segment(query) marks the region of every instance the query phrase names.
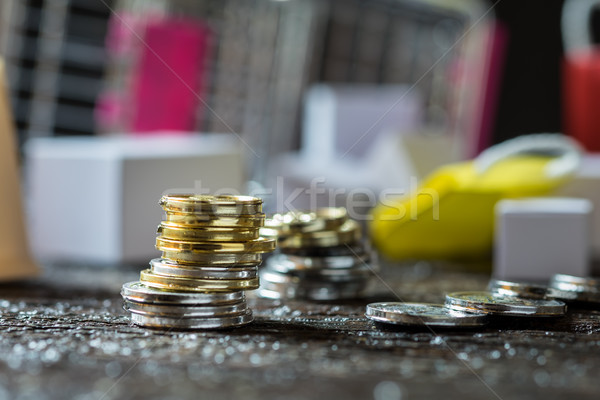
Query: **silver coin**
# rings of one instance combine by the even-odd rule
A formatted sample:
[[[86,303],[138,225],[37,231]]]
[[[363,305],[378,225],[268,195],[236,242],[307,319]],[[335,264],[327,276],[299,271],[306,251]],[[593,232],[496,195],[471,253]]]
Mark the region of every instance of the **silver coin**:
[[[215,318],[186,318],[160,317],[131,313],[131,321],[135,324],[146,327],[168,329],[168,328],[185,329],[217,329],[239,327],[251,323],[254,319],[251,310],[247,310],[247,312],[239,316]]]
[[[320,300],[332,300],[358,298],[363,296],[371,287],[372,280],[361,280],[346,282],[309,281],[307,280],[275,273],[269,273],[265,275],[261,275],[261,286],[258,293],[259,296],[264,297],[274,298],[273,292],[277,292],[281,295],[275,298],[301,299]],[[263,296],[264,292],[269,295]]]
[[[508,296],[495,296],[489,292],[459,292],[446,295],[446,306],[454,310],[469,312],[480,312],[492,314],[516,316],[557,316],[564,315],[566,311],[566,306],[564,302],[556,300],[530,299],[526,299]]]
[[[596,278],[586,277],[579,277],[562,274],[557,274],[552,277],[549,286],[552,288],[557,289],[562,291],[585,292],[589,294],[596,294],[600,295],[600,280]]]
[[[491,279],[488,285],[488,290],[495,296],[509,296],[533,299],[542,299],[546,297],[548,291],[548,287],[540,284],[521,282],[512,282],[510,281]]]
[[[373,321],[391,324],[398,324],[412,326],[449,327],[478,327],[487,324],[487,315],[482,313],[477,313],[456,311],[440,304],[391,302],[387,303],[374,303],[367,305],[365,316]]]
[[[586,303],[600,303],[600,294],[597,293],[581,292],[569,290],[562,290],[554,288],[549,288],[547,297],[560,300]]]
[[[251,279],[256,278],[258,271],[258,267],[254,266],[244,267],[194,267],[170,262],[161,258],[157,258],[150,261],[151,269],[156,274],[177,277],[205,279]]]
[[[171,305],[149,304],[135,302],[126,300],[124,303],[124,309],[130,312],[150,316],[160,316],[178,318],[214,317],[235,316],[243,314],[247,309],[247,305],[245,301],[228,305],[212,306],[208,305],[202,306],[192,306],[188,305],[184,306]]]
[[[332,268],[312,268],[306,269],[300,268],[294,263],[290,262],[284,258],[278,256],[268,260],[266,266],[262,270],[290,276],[296,276],[302,279],[313,280],[340,281],[367,279],[373,275],[374,271],[367,265],[361,263],[351,268],[346,269]]]
[[[139,281],[126,283],[122,286],[121,295],[126,300],[141,303],[163,304],[186,305],[220,305],[225,304],[238,303],[245,300],[245,295],[243,291],[220,292],[171,292],[148,287]]]
[[[575,285],[579,285],[597,289],[600,290],[600,278],[594,277],[581,277],[564,274],[557,274],[552,277],[551,282],[562,283],[566,283]]]
[[[178,263],[196,266],[200,265],[211,266],[258,266],[262,261],[262,254],[258,253],[196,253],[189,251],[162,251],[162,258],[170,260]]]
[[[286,260],[286,262],[296,265],[296,269],[319,269],[323,268],[334,269],[345,269],[354,268],[357,264],[370,263],[372,258],[369,254],[365,253],[355,255],[331,256],[312,257],[308,256],[299,256],[287,254],[280,254],[280,259]]]

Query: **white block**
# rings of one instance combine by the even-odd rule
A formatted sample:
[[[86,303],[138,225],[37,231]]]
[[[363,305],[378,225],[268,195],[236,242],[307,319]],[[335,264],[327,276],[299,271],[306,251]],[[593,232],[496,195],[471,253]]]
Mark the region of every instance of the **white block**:
[[[157,226],[163,218],[163,212],[157,203],[163,194],[178,192],[213,192],[225,189],[229,192],[241,192],[244,183],[242,154],[238,139],[228,134],[206,134],[193,136],[123,137],[72,137],[33,139],[25,145],[26,189],[30,235],[34,255],[41,260],[51,260],[102,263],[143,262],[160,254],[154,249]]]
[[[338,158],[353,159],[360,159],[366,154],[381,132],[388,131],[412,133],[422,125],[422,102],[418,92],[402,85],[332,85],[320,84],[311,87],[307,92],[304,107],[302,138],[302,155],[314,163],[327,163]]]
[[[580,167],[575,177],[560,190],[560,195],[571,197],[585,198],[592,202],[594,209],[592,213],[591,223],[592,249],[592,257],[600,261],[600,154],[585,154]]]
[[[553,198],[547,197],[516,200],[501,200],[496,207],[494,277],[498,279],[527,280],[548,280],[553,274],[562,273],[586,277],[590,272],[589,256],[590,244],[590,217],[593,205],[586,199],[568,198]]]

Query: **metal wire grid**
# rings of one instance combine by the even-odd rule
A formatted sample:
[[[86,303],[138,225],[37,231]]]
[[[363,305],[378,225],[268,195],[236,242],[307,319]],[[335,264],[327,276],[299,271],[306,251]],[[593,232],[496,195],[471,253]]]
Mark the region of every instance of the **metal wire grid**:
[[[103,3],[80,0],[5,0],[3,5],[4,19],[6,23],[3,52],[6,59],[16,123],[20,134],[21,142],[31,137],[59,134],[93,134],[93,109],[96,98],[101,88],[105,62],[104,47],[104,38],[109,11]]]

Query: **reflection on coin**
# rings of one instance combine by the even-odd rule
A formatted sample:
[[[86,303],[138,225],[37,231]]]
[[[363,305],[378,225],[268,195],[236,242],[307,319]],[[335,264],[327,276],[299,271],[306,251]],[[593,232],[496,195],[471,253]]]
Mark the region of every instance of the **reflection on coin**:
[[[238,316],[245,313],[247,309],[246,301],[234,304],[215,306],[210,305],[198,306],[183,306],[163,305],[139,303],[126,300],[124,305],[124,309],[133,313],[151,316],[160,316],[176,318],[210,317]]]
[[[274,230],[283,235],[295,233],[307,233],[321,231],[337,230],[348,218],[347,210],[342,207],[326,207],[320,208],[315,211],[292,211],[285,213],[272,215],[265,223],[265,227]]]
[[[189,241],[245,241],[258,239],[259,235],[258,229],[254,228],[240,228],[218,227],[194,227],[166,222],[162,222],[157,229],[157,233],[163,237],[169,239]]]
[[[323,280],[317,281],[266,271],[267,270],[260,271],[261,281],[261,286],[257,294],[262,297],[275,298],[300,298],[321,301],[356,298],[364,296],[371,287],[373,281],[364,279],[339,282],[334,282]],[[275,292],[279,293],[279,296],[275,295]]]
[[[560,290],[581,291],[594,292],[600,293],[600,278],[586,277],[580,277],[563,274],[557,274],[552,277],[549,286]]]
[[[278,241],[279,248],[299,248],[322,247],[332,247],[346,244],[353,244],[360,241],[362,236],[361,228],[355,220],[348,220],[335,230],[325,230],[312,232],[284,235],[280,235]]]
[[[151,269],[155,274],[177,277],[196,279],[252,279],[257,277],[259,269],[255,266],[245,267],[191,267],[173,263],[163,259],[158,258],[150,261]]]
[[[539,284],[523,282],[514,282],[491,279],[488,285],[488,289],[494,296],[513,296],[532,299],[541,299],[545,298],[548,290],[547,286]]]
[[[170,213],[166,213],[166,218],[165,222],[178,224],[191,227],[229,227],[252,228],[258,229],[264,225],[265,217],[264,213],[242,216],[217,216],[209,214],[193,213]]]
[[[374,303],[367,305],[365,316],[377,322],[415,326],[446,327],[476,327],[485,325],[487,321],[487,316],[483,313],[479,313],[456,311],[439,304],[390,302],[386,303]]]
[[[263,201],[261,199],[249,196],[238,196],[228,195],[214,196],[190,194],[175,194],[163,196],[159,202],[160,206],[167,212],[184,213],[205,213],[215,215],[254,215],[262,212],[262,205]]]
[[[516,316],[557,316],[564,315],[566,311],[566,305],[561,301],[556,300],[526,299],[516,297],[504,296],[495,296],[489,292],[459,292],[446,295],[446,306],[454,310],[469,312],[481,312],[493,314]]]
[[[131,319],[133,323],[146,327],[158,328],[195,329],[214,329],[238,327],[245,325],[253,321],[253,316],[250,309],[246,313],[239,316],[212,318],[207,317],[193,318],[169,317],[161,317],[145,315],[135,313],[131,313]]]
[[[138,281],[125,283],[122,287],[121,294],[126,300],[146,303],[180,305],[219,305],[236,303],[245,301],[245,295],[243,291],[221,292],[205,292],[201,293],[185,292],[170,292],[146,286]]]
[[[169,239],[162,237],[156,237],[156,248],[161,251],[170,251],[168,252],[184,251],[196,253],[262,253],[274,251],[277,243],[274,239],[264,238],[240,242],[201,242]]]
[[[594,303],[600,303],[600,278],[584,277],[579,277],[562,274],[556,274],[551,280],[549,286],[549,292],[548,296],[554,298],[571,301]]]
[[[168,276],[160,275],[153,273],[149,268],[140,272],[140,281],[147,286],[166,290],[181,291],[197,291],[201,292],[208,291],[225,291],[252,290],[259,288],[259,278],[247,279],[196,279]]]
[[[254,266],[259,265],[262,261],[262,254],[258,253],[200,253],[185,251],[162,251],[162,259],[168,259],[177,263],[198,266],[234,266],[238,267],[243,266]]]

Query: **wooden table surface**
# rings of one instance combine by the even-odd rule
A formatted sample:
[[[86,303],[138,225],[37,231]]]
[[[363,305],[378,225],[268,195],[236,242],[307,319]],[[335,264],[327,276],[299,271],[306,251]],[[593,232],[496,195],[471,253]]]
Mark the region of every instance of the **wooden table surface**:
[[[600,310],[570,308],[567,317],[556,319],[499,319],[484,329],[432,331],[426,330],[386,329],[376,326],[363,316],[365,305],[372,301],[393,300],[441,302],[446,291],[485,289],[487,275],[441,270],[420,263],[415,266],[385,268],[382,274],[384,281],[371,298],[340,302],[275,301],[251,298],[249,303],[256,316],[255,323],[243,328],[223,331],[157,331],[132,326],[123,310],[119,292],[121,283],[138,279],[139,268],[93,268],[81,266],[46,266],[44,276],[33,281],[0,285],[0,399],[125,399],[234,398],[242,400],[274,398],[297,399],[311,398],[438,399],[565,399],[600,398]]]

